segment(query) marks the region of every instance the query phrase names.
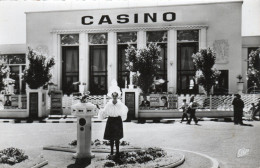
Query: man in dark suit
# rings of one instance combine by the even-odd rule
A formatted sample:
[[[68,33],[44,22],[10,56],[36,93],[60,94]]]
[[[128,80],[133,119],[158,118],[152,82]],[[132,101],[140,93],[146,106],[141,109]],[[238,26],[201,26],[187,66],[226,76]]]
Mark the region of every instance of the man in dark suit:
[[[242,119],[243,113],[244,103],[239,94],[235,94],[235,97],[232,102],[233,107],[234,111],[234,124],[236,125],[238,124],[243,125],[243,123]]]

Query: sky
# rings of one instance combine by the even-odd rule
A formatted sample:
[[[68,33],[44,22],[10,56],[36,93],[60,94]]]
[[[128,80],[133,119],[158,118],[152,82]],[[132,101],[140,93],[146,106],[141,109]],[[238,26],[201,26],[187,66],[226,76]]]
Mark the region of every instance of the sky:
[[[148,6],[157,6],[164,5],[185,4],[196,3],[213,2],[234,1],[238,0],[0,0],[0,44],[26,44],[26,17],[25,12],[34,11],[66,10],[77,9],[90,9],[113,8],[127,7]],[[260,36],[260,0],[243,0],[242,11],[242,36]]]

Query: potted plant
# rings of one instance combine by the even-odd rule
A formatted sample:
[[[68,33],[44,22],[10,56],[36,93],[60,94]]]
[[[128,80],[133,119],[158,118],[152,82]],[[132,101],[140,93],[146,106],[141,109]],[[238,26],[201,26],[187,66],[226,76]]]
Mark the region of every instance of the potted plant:
[[[239,76],[238,74],[236,78],[239,80],[238,83],[243,83],[242,79],[242,75],[239,74]]]
[[[242,80],[242,76],[240,73],[239,76],[238,74],[236,78],[238,79],[237,86],[239,95],[240,94],[242,94],[243,88],[243,84],[244,82]]]
[[[27,94],[27,98],[28,115],[30,118],[34,118],[43,117],[47,115],[46,112],[46,98],[47,90],[43,90],[42,88],[45,84],[46,86],[50,80],[52,76],[50,72],[50,70],[54,65],[54,58],[47,59],[47,57],[42,54],[37,52],[30,48],[28,48],[28,52],[27,57],[29,63],[27,67],[25,69],[23,73],[23,78],[27,85],[28,85]]]

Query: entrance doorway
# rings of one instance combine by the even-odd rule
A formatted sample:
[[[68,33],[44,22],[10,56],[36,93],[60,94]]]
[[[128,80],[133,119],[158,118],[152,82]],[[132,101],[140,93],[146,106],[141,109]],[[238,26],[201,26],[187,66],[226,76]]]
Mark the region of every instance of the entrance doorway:
[[[79,47],[77,46],[63,46],[62,49],[62,89],[64,94],[68,94],[69,95],[74,92],[78,92],[79,90],[78,86],[77,85],[73,85],[73,82],[75,82],[79,81]]]
[[[198,43],[194,43],[192,42],[190,43],[178,43],[177,46],[177,92],[183,94],[194,94],[198,93],[198,86],[196,85],[194,75],[195,77],[195,72],[196,72],[192,57],[192,54],[197,52],[198,50]]]
[[[34,119],[38,118],[38,111],[39,113],[38,108],[39,107],[38,104],[39,106],[38,99],[38,93],[28,93],[30,94],[29,97],[30,97],[29,102],[29,117],[30,119]]]

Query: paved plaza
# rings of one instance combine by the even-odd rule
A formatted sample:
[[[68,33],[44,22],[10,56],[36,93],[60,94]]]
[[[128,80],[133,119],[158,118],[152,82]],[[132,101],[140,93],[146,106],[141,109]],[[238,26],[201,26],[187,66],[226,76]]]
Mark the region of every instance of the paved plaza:
[[[244,168],[260,168],[260,146],[259,144],[260,136],[259,132],[260,128],[260,121],[245,121],[246,124],[252,124],[252,126],[245,126],[235,125],[231,122],[225,122],[203,121],[199,123],[201,125],[188,125],[176,121],[172,123],[149,123],[141,124],[124,122],[124,136],[123,140],[130,142],[131,145],[143,147],[156,146],[166,148],[179,149],[198,152],[217,159],[221,168],[235,168],[239,167]],[[41,154],[50,162],[46,167],[66,167],[74,162],[72,158],[72,153],[42,150],[43,146],[54,145],[66,145],[71,141],[76,139],[76,123],[0,123],[0,150],[9,147],[16,147],[25,150],[25,153],[31,157],[35,157]],[[92,124],[92,140],[98,139],[102,140],[105,126],[105,122]],[[248,149],[248,152],[238,156],[238,151],[243,148]]]

